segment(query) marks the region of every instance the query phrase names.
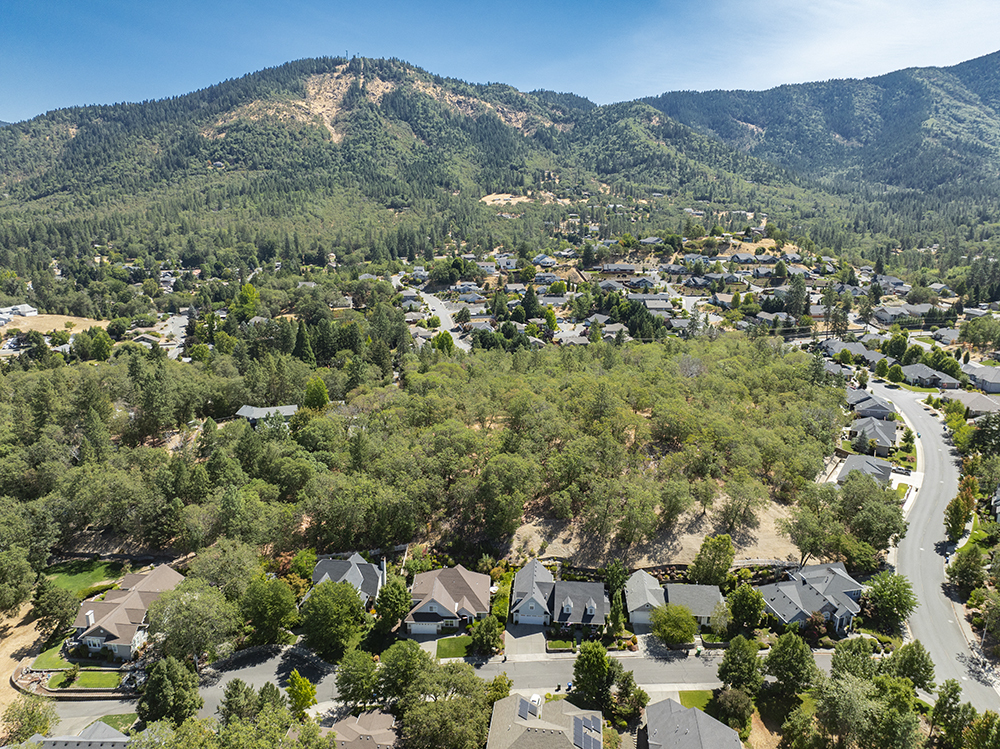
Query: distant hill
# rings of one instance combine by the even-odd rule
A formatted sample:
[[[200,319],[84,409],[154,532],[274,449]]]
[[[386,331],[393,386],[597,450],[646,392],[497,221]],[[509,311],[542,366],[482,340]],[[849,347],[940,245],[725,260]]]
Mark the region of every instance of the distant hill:
[[[1000,169],[1000,52],[946,68],[913,68],[862,80],[841,80],[782,86],[766,91],[673,92],[642,100],[668,116],[747,153],[815,178],[862,181],[923,190],[947,189],[965,191],[979,187],[993,192]]]

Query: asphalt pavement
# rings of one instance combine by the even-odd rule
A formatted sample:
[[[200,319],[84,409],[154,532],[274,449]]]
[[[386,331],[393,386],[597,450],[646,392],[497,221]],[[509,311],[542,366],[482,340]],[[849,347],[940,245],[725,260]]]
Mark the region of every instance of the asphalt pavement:
[[[448,308],[445,302],[438,297],[422,289],[420,291],[421,296],[433,315],[437,315],[441,321],[441,325],[440,329],[450,332],[457,348],[467,351],[471,350],[471,345],[467,340],[460,338],[460,332],[453,330],[455,323],[451,312]]]
[[[897,551],[896,557],[897,571],[909,579],[920,603],[908,622],[912,636],[922,642],[934,661],[937,685],[950,678],[957,680],[962,686],[964,699],[980,710],[1000,708],[1000,694],[994,686],[997,680],[992,666],[984,665],[975,649],[976,642],[970,643],[959,621],[959,611],[944,585],[946,557],[950,550],[945,534],[943,522],[945,506],[957,494],[960,471],[960,457],[946,438],[944,423],[920,402],[928,394],[891,388],[874,382],[870,389],[876,394],[893,402],[915,432],[921,435],[916,441],[918,450],[917,469],[923,473],[923,482],[907,514],[908,530]]]

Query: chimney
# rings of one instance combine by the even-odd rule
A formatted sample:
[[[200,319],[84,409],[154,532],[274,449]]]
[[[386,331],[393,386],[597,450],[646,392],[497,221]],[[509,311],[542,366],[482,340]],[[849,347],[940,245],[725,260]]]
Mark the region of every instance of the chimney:
[[[88,628],[93,626],[95,622],[94,611],[90,610],[86,612],[85,616]]]

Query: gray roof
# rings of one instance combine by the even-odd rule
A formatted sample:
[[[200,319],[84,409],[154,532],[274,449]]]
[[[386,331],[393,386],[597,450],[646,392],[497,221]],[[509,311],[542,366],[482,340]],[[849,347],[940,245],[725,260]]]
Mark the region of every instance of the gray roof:
[[[871,417],[856,420],[852,423],[850,431],[854,435],[864,432],[871,439],[875,440],[877,445],[881,447],[890,447],[896,444],[896,423],[893,421],[886,421]]]
[[[511,612],[517,611],[528,598],[534,598],[544,603],[550,616],[551,621],[566,624],[603,624],[610,610],[609,598],[603,583],[567,581],[555,581],[549,571],[536,559],[532,559],[516,574],[512,588],[512,601]],[[588,608],[594,608],[593,614],[586,613]],[[568,601],[571,610],[564,610]]]
[[[837,479],[838,483],[843,483],[852,471],[859,471],[874,478],[882,483],[889,483],[891,476],[891,464],[883,460],[868,455],[851,455],[846,460]]]
[[[297,412],[299,406],[295,405],[276,406],[267,408],[244,405],[237,411],[236,415],[253,421],[265,419],[273,414],[279,414],[288,419]]]
[[[674,700],[668,699],[651,705],[646,708],[646,724],[645,729],[649,749],[743,749],[737,732],[696,708],[686,708]]]
[[[541,701],[537,705],[515,693],[494,703],[486,749],[601,749],[603,738],[602,715],[597,711],[580,709],[567,700]]]
[[[325,581],[340,582],[348,582],[357,590],[363,601],[367,599],[374,599],[385,582],[384,573],[378,565],[368,562],[355,552],[349,559],[342,559],[331,558],[318,560],[312,576],[314,585]]]
[[[123,749],[127,745],[128,737],[99,720],[83,730],[76,736],[65,736],[46,738],[36,734],[30,738],[29,745],[36,746],[40,749]]]
[[[792,579],[769,585],[761,586],[757,589],[764,595],[766,609],[785,623],[804,620],[814,612],[828,613],[832,617],[852,617],[860,611],[858,601],[862,588],[861,584],[848,575],[842,563],[808,566],[789,574]]]
[[[718,587],[709,585],[679,584],[666,584],[666,603],[684,606],[696,617],[710,617],[718,604],[723,603],[723,598]]]
[[[664,591],[658,580],[647,572],[639,570],[631,575],[625,584],[625,595],[627,610],[630,613],[646,607],[653,608],[664,605],[666,601]]]
[[[1000,401],[986,395],[976,392],[958,390],[949,392],[943,396],[948,400],[954,400],[960,402],[973,412],[981,414],[992,413],[1000,411]]]

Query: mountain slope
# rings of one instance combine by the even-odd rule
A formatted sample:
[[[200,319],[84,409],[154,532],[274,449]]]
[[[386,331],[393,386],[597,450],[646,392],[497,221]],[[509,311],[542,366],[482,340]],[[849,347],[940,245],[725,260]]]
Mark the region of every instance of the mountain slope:
[[[914,68],[862,80],[842,80],[782,86],[766,91],[674,92],[643,100],[672,118],[758,157],[817,178],[859,180],[921,190],[933,190],[943,186],[960,191],[995,180],[1000,171],[1000,52],[948,68]]]

